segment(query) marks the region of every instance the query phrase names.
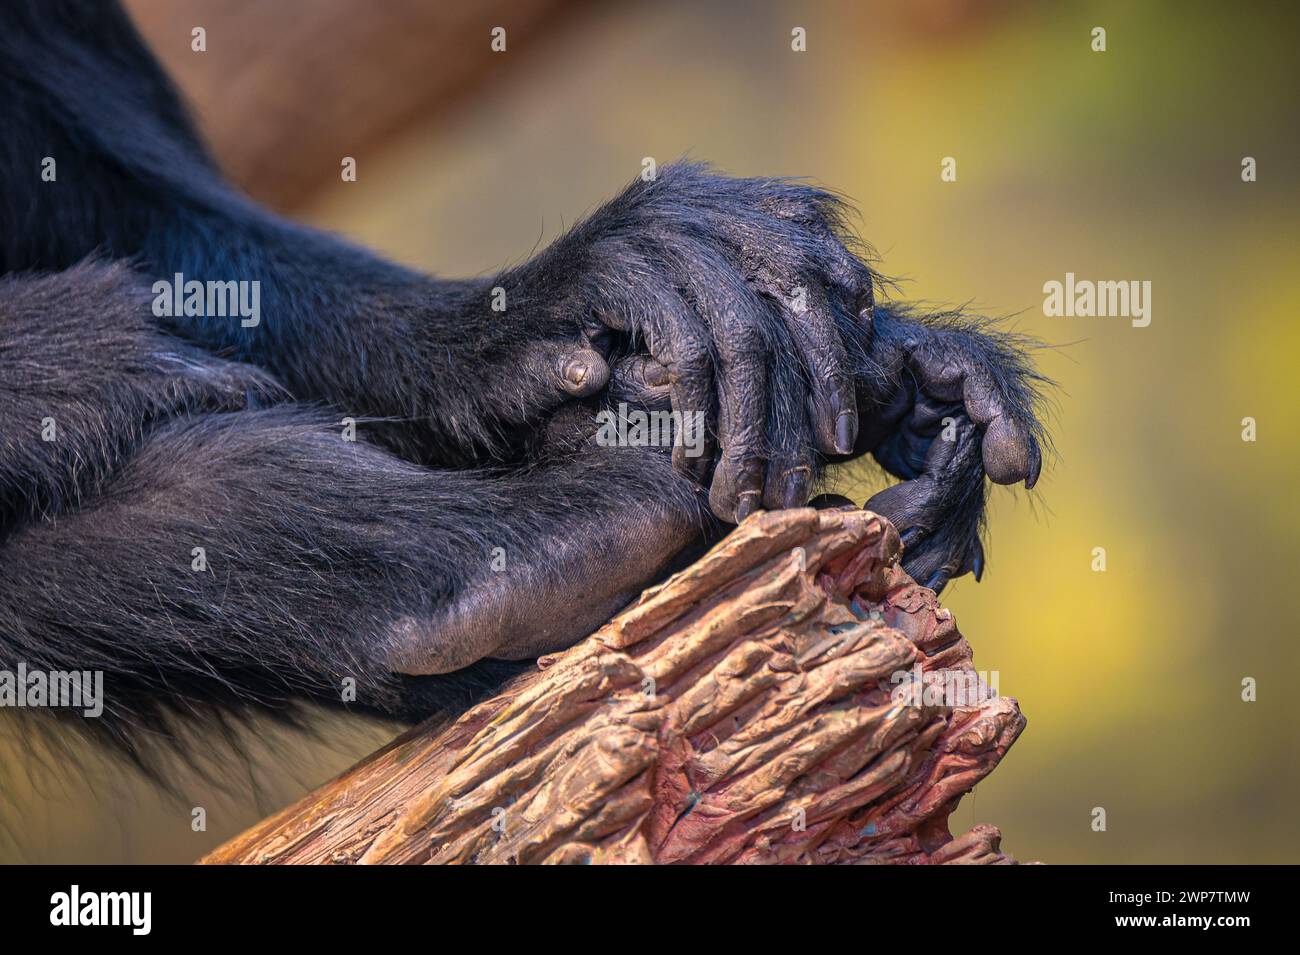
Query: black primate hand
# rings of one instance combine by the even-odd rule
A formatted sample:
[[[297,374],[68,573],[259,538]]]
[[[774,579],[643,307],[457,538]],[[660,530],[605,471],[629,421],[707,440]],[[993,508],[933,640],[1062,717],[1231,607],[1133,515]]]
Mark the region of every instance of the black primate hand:
[[[859,379],[862,427],[856,452],[870,452],[888,472],[905,480],[873,496],[864,506],[891,519],[905,544],[904,566],[915,579],[938,592],[952,578],[972,571],[978,580],[983,574],[984,554],[980,540],[985,504],[985,476],[997,484],[1023,483],[1032,489],[1040,476],[1047,436],[1036,413],[1045,381],[1026,359],[1027,340],[996,330],[984,322],[955,315],[914,318],[902,310],[877,309],[869,365]]]
[[[665,369],[672,408],[704,427],[703,453],[691,458],[684,444],[674,449],[674,465],[710,485],[709,505],[721,519],[737,522],[756,509],[803,505],[811,490],[817,451],[827,455],[851,453],[859,432],[853,357],[870,339],[871,272],[844,246],[839,200],[825,192],[786,180],[725,178],[695,164],[683,163],[663,168],[654,181],[638,181],[504,281],[513,309],[521,304],[531,326],[553,342],[557,325],[570,322],[576,343],[608,354],[619,338],[631,350],[644,350]]]
[[[997,330],[981,320],[950,315],[915,317],[890,305],[875,310],[873,341],[864,353],[853,355],[861,431],[852,453],[831,458],[843,462],[870,452],[890,474],[904,480],[871,497],[863,506],[892,520],[905,544],[903,567],[919,582],[939,592],[951,579],[972,571],[978,580],[984,569],[983,528],[987,477],[999,484],[1022,482],[1032,489],[1040,475],[1047,436],[1036,414],[1045,380],[1031,366],[1026,356],[1027,340]],[[625,357],[614,363],[604,403],[661,411],[670,407],[671,387],[667,369],[645,354]],[[591,410],[573,407],[547,431],[549,442],[563,433],[588,439],[593,428]],[[812,479],[815,483],[826,460],[818,454],[813,463]]]

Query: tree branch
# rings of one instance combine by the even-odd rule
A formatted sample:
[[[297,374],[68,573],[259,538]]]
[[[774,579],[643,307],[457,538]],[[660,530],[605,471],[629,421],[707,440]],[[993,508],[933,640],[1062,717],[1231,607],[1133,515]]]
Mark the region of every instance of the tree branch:
[[[694,565],[653,589],[587,640],[554,656],[451,724],[418,726],[340,777],[209,854],[206,863],[572,863],[1007,863],[996,827],[982,825],[953,840],[947,822],[959,799],[994,768],[1026,724],[1014,700],[992,696],[971,666],[971,648],[933,594],[915,583],[898,567],[899,537],[889,522],[866,511],[800,509],[755,515]]]

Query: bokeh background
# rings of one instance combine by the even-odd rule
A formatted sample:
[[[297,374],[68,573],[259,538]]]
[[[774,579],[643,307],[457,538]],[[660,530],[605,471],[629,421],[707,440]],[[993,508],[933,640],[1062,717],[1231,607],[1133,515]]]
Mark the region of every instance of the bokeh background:
[[[998,671],[1001,692],[1018,698],[1030,725],[999,769],[962,802],[952,827],[995,822],[1014,857],[1062,863],[1300,862],[1300,731],[1291,686],[1300,667],[1292,608],[1300,533],[1300,447],[1294,369],[1300,354],[1300,154],[1297,13],[1281,4],[959,2],[657,2],[277,0],[218,3],[131,0],[127,7],[188,96],[215,151],[243,189],[303,220],[343,233],[412,265],[449,275],[489,272],[524,257],[639,173],[643,157],[708,159],[732,174],[806,176],[849,195],[861,213],[860,229],[909,300],[969,304],[1049,343],[1037,361],[1058,382],[1053,427],[1058,453],[1036,492],[994,492],[988,572],[980,585],[965,577],[945,594],[983,669]],[[378,746],[395,727],[323,712],[306,735],[255,724],[235,758],[216,734],[199,734],[194,751],[217,767],[220,786],[178,767],[170,797],[125,768],[79,749],[72,763],[2,713],[0,751],[8,791],[0,802],[0,861],[189,861]],[[1045,318],[1042,285],[1069,272],[1091,280],[1151,280],[1153,321],[1144,329],[1117,318]],[[866,467],[839,473],[837,483],[860,500],[883,482]],[[507,53],[490,53],[488,30],[507,27]],[[358,158],[358,182],[339,180],[340,157]],[[190,52],[190,29],[208,28],[208,53]],[[1244,156],[1258,160],[1258,182],[1241,181]],[[957,181],[940,181],[940,160],[957,159]],[[207,809],[207,831],[191,831],[192,806]],[[1258,702],[1241,701],[1243,678],[1258,680]],[[807,52],[790,50],[793,27],[807,29]],[[1106,28],[1107,52],[1092,52],[1091,29]],[[1258,420],[1258,441],[1241,440],[1245,416]],[[1091,830],[1093,807],[1106,808],[1107,832]],[[1093,548],[1106,548],[1107,571],[1092,571]]]

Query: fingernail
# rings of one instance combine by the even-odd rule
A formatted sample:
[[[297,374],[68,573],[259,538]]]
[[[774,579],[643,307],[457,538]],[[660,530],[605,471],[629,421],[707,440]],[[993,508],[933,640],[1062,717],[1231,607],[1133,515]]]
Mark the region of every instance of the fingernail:
[[[810,473],[809,469],[805,467],[791,468],[783,474],[783,486],[782,507],[786,509],[804,506],[807,502]]]
[[[736,523],[740,524],[751,514],[757,510],[761,501],[761,493],[754,491],[748,491],[742,493],[739,497],[736,509]]]
[[[981,581],[984,568],[984,559],[982,555],[977,555],[972,562],[972,572],[974,577],[977,582]]]
[[[575,387],[581,387],[586,381],[590,373],[590,366],[581,359],[572,359],[565,363],[563,374],[564,378]]]
[[[869,283],[858,296],[856,304],[859,319],[865,322],[872,322],[874,318],[874,291],[872,283]]]
[[[1041,474],[1042,462],[1042,455],[1036,443],[1031,447],[1031,461],[1030,472],[1025,482],[1026,489],[1032,489],[1036,484]]]
[[[857,417],[854,411],[842,411],[837,418],[836,427],[836,451],[841,454],[848,454],[852,452],[855,444],[857,433]]]
[[[577,397],[585,397],[602,389],[608,384],[610,372],[608,366],[599,354],[590,350],[580,350],[562,357],[556,362],[556,368],[562,389]]]

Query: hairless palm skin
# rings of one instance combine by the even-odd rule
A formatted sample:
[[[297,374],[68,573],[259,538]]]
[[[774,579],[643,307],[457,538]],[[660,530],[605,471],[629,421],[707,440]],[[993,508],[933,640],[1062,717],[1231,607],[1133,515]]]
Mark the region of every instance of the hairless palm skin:
[[[444,280],[417,273],[334,237],[274,216],[228,187],[208,156],[165,75],[115,3],[9,2],[0,42],[0,94],[7,111],[0,156],[0,590],[0,667],[106,670],[110,687],[106,728],[130,748],[128,728],[171,708],[339,698],[342,681],[355,680],[358,706],[407,716],[464,707],[524,660],[575,641],[668,570],[754,511],[806,505],[827,464],[870,454],[901,482],[866,503],[898,525],[911,575],[937,589],[959,573],[981,573],[985,482],[1035,484],[1045,439],[1034,413],[1039,383],[1017,339],[960,316],[924,316],[877,300],[878,282],[849,235],[841,199],[798,180],[730,178],[686,162],[634,183],[525,264],[485,279]],[[702,450],[608,447],[595,440],[597,411],[622,405],[696,415],[705,423]],[[152,284],[174,277],[260,283],[261,321],[251,328],[223,316],[154,314]],[[39,177],[44,156],[57,159],[57,181]],[[342,418],[355,419],[357,441],[343,439]]]

